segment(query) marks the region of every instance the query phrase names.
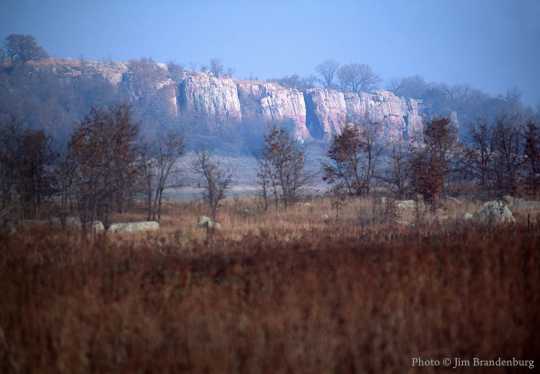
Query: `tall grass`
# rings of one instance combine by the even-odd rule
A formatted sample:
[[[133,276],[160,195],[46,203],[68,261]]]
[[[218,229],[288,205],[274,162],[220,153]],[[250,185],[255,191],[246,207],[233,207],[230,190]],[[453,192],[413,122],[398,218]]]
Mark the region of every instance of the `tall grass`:
[[[209,239],[202,237],[185,238],[173,229],[161,236],[101,237],[85,241],[75,233],[50,231],[43,228],[0,237],[0,372],[5,373],[321,373],[373,373],[436,372],[437,368],[411,368],[412,357],[435,358],[452,357],[493,359],[499,357],[533,359],[540,350],[540,227],[519,225],[493,229],[460,225],[415,227],[389,236],[397,228],[358,229],[346,224],[308,226],[287,237],[274,221],[274,229],[238,232]],[[284,220],[298,223],[294,209]]]

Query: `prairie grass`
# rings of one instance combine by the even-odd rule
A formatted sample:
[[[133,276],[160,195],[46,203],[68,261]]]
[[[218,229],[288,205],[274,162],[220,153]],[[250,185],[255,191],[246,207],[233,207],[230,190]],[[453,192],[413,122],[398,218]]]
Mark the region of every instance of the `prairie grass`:
[[[424,220],[411,226],[386,222],[358,225],[358,216],[373,210],[369,200],[350,200],[336,220],[329,201],[323,198],[285,210],[261,212],[253,201],[233,198],[225,203],[220,216],[224,231],[208,239],[195,225],[197,215],[204,214],[204,207],[197,203],[167,205],[160,234],[112,235],[82,239],[77,232],[62,232],[38,228],[0,237],[0,373],[370,373],[439,372],[437,368],[411,368],[411,358],[478,357],[485,359],[508,358],[535,359],[540,351],[540,225],[522,223],[494,228],[476,226],[448,218],[444,224],[436,220]],[[471,207],[448,207],[445,215],[460,214]],[[139,219],[143,213],[135,210],[116,219]],[[474,372],[509,372],[498,368],[479,369]]]

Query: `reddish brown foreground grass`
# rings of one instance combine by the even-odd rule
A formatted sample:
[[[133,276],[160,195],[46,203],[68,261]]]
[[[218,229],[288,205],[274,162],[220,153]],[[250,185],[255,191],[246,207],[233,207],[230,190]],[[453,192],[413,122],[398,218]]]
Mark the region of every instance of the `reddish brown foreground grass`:
[[[268,234],[246,236],[241,240],[217,239],[211,242],[192,241],[190,256],[172,241],[146,240],[138,242],[101,238],[83,243],[76,235],[35,230],[0,239],[0,373],[374,373],[439,372],[445,369],[411,368],[411,358],[478,357],[485,359],[507,358],[534,359],[540,351],[540,235],[537,227],[512,226],[491,231],[471,226],[421,233],[412,231],[396,238],[381,234],[357,234],[335,228],[302,234],[300,239],[283,241]],[[472,371],[493,373],[509,371],[491,368]]]

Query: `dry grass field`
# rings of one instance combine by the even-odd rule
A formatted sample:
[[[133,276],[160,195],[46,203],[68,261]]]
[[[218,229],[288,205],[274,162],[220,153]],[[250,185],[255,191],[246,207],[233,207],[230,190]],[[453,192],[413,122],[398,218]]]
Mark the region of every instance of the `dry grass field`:
[[[262,212],[251,199],[226,200],[219,217],[224,229],[209,238],[195,224],[198,216],[206,212],[200,203],[167,204],[159,233],[100,236],[84,239],[76,232],[62,232],[40,227],[0,237],[0,373],[425,373],[445,371],[439,368],[412,368],[412,357],[440,359],[450,357],[494,359],[502,358],[536,359],[540,350],[540,227],[527,212],[515,212],[517,224],[492,228],[461,222],[464,212],[476,209],[479,203],[452,201],[437,215],[407,213],[410,224],[400,224],[392,215],[380,220],[376,204],[369,200],[348,200],[337,218],[329,199],[316,199],[285,210]],[[142,212],[135,211],[115,217],[117,221],[140,220]],[[477,368],[474,372],[499,373],[514,372],[503,368]],[[472,369],[445,370],[465,373]]]

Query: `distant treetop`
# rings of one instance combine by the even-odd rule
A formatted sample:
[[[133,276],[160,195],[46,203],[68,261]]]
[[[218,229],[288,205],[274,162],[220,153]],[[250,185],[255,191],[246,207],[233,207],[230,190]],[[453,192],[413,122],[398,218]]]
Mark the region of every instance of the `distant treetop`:
[[[23,63],[32,60],[41,60],[49,57],[47,53],[36,41],[34,37],[30,35],[15,34],[11,34],[5,38],[5,52],[8,58],[14,63]]]

